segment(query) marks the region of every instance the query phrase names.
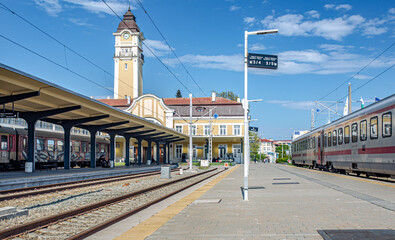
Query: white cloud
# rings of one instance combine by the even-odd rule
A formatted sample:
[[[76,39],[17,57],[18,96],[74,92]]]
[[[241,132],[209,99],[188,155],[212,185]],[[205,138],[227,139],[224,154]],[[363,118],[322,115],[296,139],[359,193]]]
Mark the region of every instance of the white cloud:
[[[352,9],[352,6],[348,4],[343,4],[337,5],[331,4],[328,4],[324,5],[324,8],[328,9],[343,10],[348,11]]]
[[[312,18],[319,18],[320,17],[320,13],[319,15],[318,11],[314,10],[312,10],[305,13]]]
[[[249,48],[250,48],[250,50],[254,51],[265,50],[266,48],[263,44],[257,43],[256,44],[252,44]]]
[[[101,1],[97,0],[61,0],[64,2],[75,5],[93,13],[100,14],[104,13],[112,15],[113,13],[108,6]],[[110,0],[106,0],[107,3],[116,13],[121,15],[125,13],[128,7],[128,3],[124,1]],[[131,7],[132,9],[136,9],[132,6]]]
[[[324,54],[319,53],[317,50],[308,50],[304,51],[289,51],[283,52],[279,54],[279,58],[284,61],[294,61],[299,62],[316,63],[320,63],[325,61],[328,60],[329,56]]]
[[[321,44],[319,47],[324,50],[327,51],[343,51],[348,48],[354,48],[351,46],[340,45],[334,44]]]
[[[391,8],[390,10],[389,8],[389,12],[388,10],[389,14],[395,14],[395,8]]]
[[[81,26],[89,26],[87,27],[93,26],[92,24],[88,23],[88,20],[86,19],[70,18],[69,17],[69,21],[76,25]]]
[[[234,6],[234,5],[230,7],[230,11],[235,11],[240,9],[242,8],[238,6]]]
[[[39,7],[44,9],[50,16],[57,16],[61,12],[68,6],[75,7],[79,7],[96,14],[103,14],[103,13],[112,15],[113,13],[108,6],[99,0],[33,0]],[[106,0],[107,3],[117,14],[122,15],[125,13],[128,7],[128,3],[124,1],[118,0]],[[132,1],[131,9],[137,9],[132,5],[136,5],[135,1]]]
[[[311,110],[316,105],[314,101],[301,101],[285,100],[287,101],[281,100],[270,100],[272,101],[267,101],[267,103],[276,104],[278,104],[286,108],[302,110]]]
[[[365,35],[379,35],[384,33],[387,32],[387,28],[385,27],[379,27],[382,26],[385,22],[386,24],[386,20],[382,19],[375,18],[367,21],[363,24],[363,30],[362,34]]]
[[[244,23],[249,24],[253,24],[256,20],[256,18],[254,17],[244,17]]]
[[[356,75],[352,78],[358,79],[362,79],[362,80],[366,79],[370,79],[373,77],[366,75],[358,75],[360,74]]]
[[[345,16],[333,19],[324,19],[316,21],[303,21],[304,19],[303,15],[297,14],[287,14],[276,18],[273,16],[268,16],[260,22],[266,27],[271,28],[279,28],[279,34],[287,36],[319,36],[329,40],[335,40],[340,41],[346,36],[351,34],[356,28],[362,24],[366,20],[360,15]]]
[[[180,58],[182,62],[191,64],[192,66],[200,68],[213,69],[227,70],[234,71],[239,71],[237,72],[243,71],[244,62],[243,58],[244,58],[241,54],[233,55],[214,55],[210,56],[206,55],[195,55],[189,54],[191,55],[185,55]]]
[[[62,11],[62,7],[59,2],[58,0],[34,0],[34,1],[39,7],[44,9],[48,14],[48,15],[56,17],[54,16],[56,16]]]
[[[156,56],[160,57],[169,54],[170,50],[168,46],[168,45],[161,41],[155,40],[147,39],[145,40],[144,41],[145,45],[146,45],[153,51]],[[154,57],[150,50],[149,50],[145,48],[147,47],[143,46],[144,53],[146,57]],[[174,51],[174,48],[173,49]]]

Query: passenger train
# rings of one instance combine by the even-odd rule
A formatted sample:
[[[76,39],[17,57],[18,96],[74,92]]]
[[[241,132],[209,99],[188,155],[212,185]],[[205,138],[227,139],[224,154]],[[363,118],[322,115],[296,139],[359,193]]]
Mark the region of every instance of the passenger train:
[[[395,107],[395,94],[350,114],[324,126],[315,129],[299,137],[292,142],[292,163],[297,166],[307,166],[332,171],[332,172],[363,174],[367,177],[371,176],[388,177],[395,178],[395,144],[394,129],[391,127],[394,121]]]
[[[27,157],[27,130],[21,126],[9,127],[0,126],[0,170],[14,169],[16,170],[24,168]],[[62,131],[36,130],[35,135],[36,135],[35,166],[38,169],[49,165],[49,163],[58,167],[63,167],[64,165],[63,157],[64,153],[64,143],[63,139],[64,135]],[[85,167],[90,165],[90,137],[86,135],[72,134],[70,143],[71,149],[71,167]],[[96,141],[96,157],[97,161],[101,157],[108,160],[109,156],[109,140],[106,138],[101,136],[97,136]],[[98,161],[96,165],[100,165]]]

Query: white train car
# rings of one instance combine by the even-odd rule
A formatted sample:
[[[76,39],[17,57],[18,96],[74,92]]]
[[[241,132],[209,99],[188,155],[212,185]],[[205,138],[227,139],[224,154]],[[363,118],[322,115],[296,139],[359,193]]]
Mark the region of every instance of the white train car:
[[[395,110],[395,94],[368,106],[353,113],[303,135],[293,141],[293,145],[292,160],[295,165],[306,166],[347,173],[353,172],[359,175],[360,174],[390,177],[395,178],[395,141],[393,125]]]

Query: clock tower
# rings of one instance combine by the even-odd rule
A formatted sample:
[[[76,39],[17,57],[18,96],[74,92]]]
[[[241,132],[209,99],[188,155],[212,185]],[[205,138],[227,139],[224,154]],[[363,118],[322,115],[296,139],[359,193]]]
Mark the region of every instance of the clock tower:
[[[123,17],[123,21],[120,22],[117,31],[113,34],[115,37],[114,71],[114,99],[126,98],[129,97],[132,99],[136,98],[142,95],[143,91],[142,74],[142,67],[144,63],[144,57],[142,47],[142,41],[145,40],[143,33],[140,30],[135,20],[136,18],[129,8]]]

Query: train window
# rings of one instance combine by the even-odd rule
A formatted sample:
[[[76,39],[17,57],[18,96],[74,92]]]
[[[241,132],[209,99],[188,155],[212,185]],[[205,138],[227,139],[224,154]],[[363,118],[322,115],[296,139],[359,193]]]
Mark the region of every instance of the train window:
[[[37,137],[37,142],[36,146],[37,150],[42,151],[46,150],[45,149],[44,139],[38,138]]]
[[[63,141],[59,140],[57,142],[57,151],[61,152],[62,150],[63,152]]]
[[[53,140],[47,140],[47,151],[54,151],[54,149],[55,141]]]
[[[331,139],[332,141],[331,132],[328,132],[328,147],[331,147],[332,144]]]
[[[316,143],[316,139],[317,138],[313,137],[313,148],[317,147],[314,145],[316,145],[315,141]]]
[[[349,126],[345,126],[344,129],[344,143],[347,144],[350,142],[350,128]]]
[[[101,152],[104,153],[105,151],[105,145],[103,144],[101,144]]]
[[[25,150],[27,149],[27,138],[23,138],[22,141],[22,149]]]
[[[96,144],[96,153],[99,153],[100,151],[99,144]]]
[[[370,139],[377,139],[378,137],[378,117],[376,116],[377,117],[372,117],[370,120]]]
[[[80,152],[80,142],[76,141],[74,143],[74,152]]]
[[[337,144],[337,130],[334,130],[333,133],[333,138],[332,136],[333,142],[333,146],[336,146]]]
[[[6,135],[1,135],[1,150],[7,150],[8,148],[8,136]]]
[[[362,141],[366,141],[367,137],[367,122],[368,121],[364,120],[360,122],[360,140]]]
[[[327,147],[327,135],[325,132],[324,137],[324,147]]]
[[[352,142],[357,142],[358,140],[358,127],[357,123],[355,123],[351,125],[351,130]]]
[[[387,137],[391,137],[392,135],[392,114],[390,112],[382,115],[382,132],[383,130],[382,134],[383,138]]]
[[[88,143],[86,142],[82,142],[81,144],[82,152],[88,152]]]
[[[343,142],[343,130],[344,129],[340,128],[338,130],[338,143],[340,146]]]

